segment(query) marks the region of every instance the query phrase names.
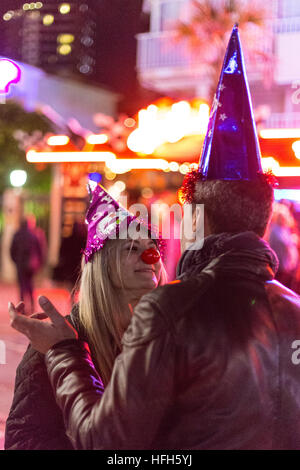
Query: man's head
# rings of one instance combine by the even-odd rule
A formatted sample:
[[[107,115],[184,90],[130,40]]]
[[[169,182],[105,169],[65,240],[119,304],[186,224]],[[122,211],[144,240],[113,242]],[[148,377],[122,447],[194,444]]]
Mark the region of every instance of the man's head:
[[[263,175],[256,180],[251,181],[199,180],[195,182],[194,189],[189,201],[193,206],[193,214],[191,222],[193,225],[193,231],[203,230],[203,227],[199,227],[199,221],[196,210],[197,204],[204,204],[204,232],[204,236],[225,232],[232,233],[238,233],[248,231],[252,231],[261,237],[263,237],[271,216],[274,197],[273,188],[268,179]],[[182,250],[187,249],[192,240],[183,240],[182,245]]]

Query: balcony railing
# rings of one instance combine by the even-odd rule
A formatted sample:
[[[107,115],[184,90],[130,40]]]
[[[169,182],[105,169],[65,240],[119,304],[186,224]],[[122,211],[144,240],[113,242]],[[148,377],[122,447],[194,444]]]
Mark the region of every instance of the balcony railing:
[[[300,18],[299,16],[297,17],[285,18],[275,19],[273,22],[273,29],[274,33],[281,34],[281,33],[300,32]]]
[[[292,113],[273,113],[265,123],[263,128],[279,129],[277,128],[299,129],[300,127],[300,112],[294,112]]]
[[[171,31],[163,31],[165,32],[148,33],[138,34],[137,62],[137,67],[140,72],[150,71],[150,69],[157,69],[182,67],[186,68],[190,67],[194,68],[200,67],[204,65],[203,57],[190,49],[185,41],[180,42],[177,38],[176,32]],[[269,37],[265,37],[261,36],[257,42],[259,43],[261,52],[266,53],[272,51],[272,43]],[[251,71],[257,71],[257,67],[260,68],[264,63],[263,58],[258,56],[255,60],[246,56],[246,62],[249,62],[248,66],[254,69]]]

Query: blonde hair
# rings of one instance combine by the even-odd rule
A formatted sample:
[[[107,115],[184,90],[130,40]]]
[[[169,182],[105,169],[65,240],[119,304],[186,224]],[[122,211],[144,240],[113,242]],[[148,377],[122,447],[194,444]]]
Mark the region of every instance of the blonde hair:
[[[110,269],[115,269],[120,281],[121,286],[123,285],[122,281],[120,260],[122,247],[127,240],[108,240],[103,249],[94,254],[91,262],[84,264],[82,268],[79,297],[79,318],[85,330],[90,347],[100,375],[104,385],[107,384],[110,378],[116,356],[121,352],[122,346],[121,341],[123,335],[129,324],[131,317],[131,312],[122,290],[115,288],[111,280]],[[166,272],[162,262],[161,275],[159,281],[159,285],[165,284],[167,280]]]

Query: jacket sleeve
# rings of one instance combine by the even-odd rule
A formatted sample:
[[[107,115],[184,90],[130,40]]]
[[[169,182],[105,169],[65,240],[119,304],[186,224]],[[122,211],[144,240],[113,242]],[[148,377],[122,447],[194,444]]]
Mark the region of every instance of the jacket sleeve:
[[[99,380],[89,354],[82,343],[76,340],[58,344],[46,353],[46,364],[53,388],[56,392],[56,399],[63,412],[68,434],[75,448],[80,449],[149,449],[153,448],[158,428],[168,408],[169,402],[173,394],[174,382],[174,343],[172,330],[155,302],[149,301],[146,295],[136,308],[131,322],[123,338],[123,351],[116,359],[111,379],[104,392],[99,386]]]
[[[5,450],[48,450],[69,449],[73,448],[69,440],[66,435],[61,410],[57,407],[44,362],[44,356],[29,346],[23,357],[23,358],[17,369],[13,401],[8,418],[6,422],[5,437]]]

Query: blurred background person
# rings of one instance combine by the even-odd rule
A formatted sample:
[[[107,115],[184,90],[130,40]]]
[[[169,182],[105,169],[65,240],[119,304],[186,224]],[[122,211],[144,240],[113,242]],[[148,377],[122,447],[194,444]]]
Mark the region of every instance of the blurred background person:
[[[47,238],[44,230],[36,224],[36,217],[32,214],[28,214],[26,217],[29,229],[35,234],[38,239],[40,245],[41,253],[41,264],[40,269],[44,266],[45,266],[47,261],[48,247]]]
[[[41,267],[43,263],[43,257],[42,248],[36,233],[31,229],[27,218],[22,220],[19,230],[14,234],[10,248],[10,254],[12,259],[16,266],[18,283],[19,287],[20,300],[25,302],[26,307],[25,310],[26,313],[31,312],[32,314],[34,309],[33,286],[33,279],[34,275]]]
[[[266,238],[271,247],[275,252],[279,261],[279,268],[276,275],[276,279],[291,289],[296,290],[296,282],[299,259],[299,230],[297,224],[289,206],[281,202],[279,203],[274,203],[274,209],[271,221],[269,225]]]

